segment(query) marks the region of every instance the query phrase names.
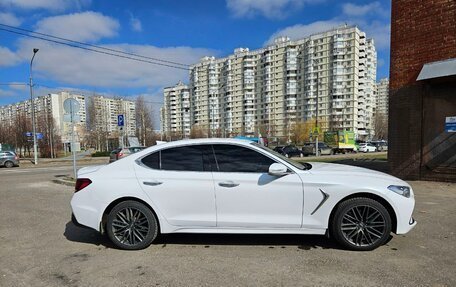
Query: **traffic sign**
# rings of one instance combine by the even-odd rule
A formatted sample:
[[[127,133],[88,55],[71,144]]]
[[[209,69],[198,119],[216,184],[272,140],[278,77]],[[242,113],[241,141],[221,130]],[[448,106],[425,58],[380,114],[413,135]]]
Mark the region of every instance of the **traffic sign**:
[[[124,126],[124,115],[120,114],[119,116],[118,114],[118,126],[120,127]]]
[[[71,98],[69,98],[65,100],[63,104],[64,105],[64,109],[67,113],[75,115],[73,114],[75,114],[79,111],[80,107],[80,106],[79,102],[75,99]]]
[[[453,117],[446,117],[445,126],[445,132],[452,132],[450,133],[456,132],[456,116],[451,116]]]

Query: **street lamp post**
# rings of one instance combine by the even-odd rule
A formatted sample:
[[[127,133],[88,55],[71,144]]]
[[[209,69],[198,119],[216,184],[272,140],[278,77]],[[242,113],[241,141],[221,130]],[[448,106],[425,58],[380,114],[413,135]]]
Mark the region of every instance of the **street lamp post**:
[[[318,118],[319,114],[318,112],[319,106],[318,108],[319,102],[319,72],[317,68],[316,77],[316,128],[315,128],[317,135],[316,134],[315,147],[315,154],[318,158],[319,154],[319,152],[318,145],[319,145],[318,140],[319,135],[318,122]],[[313,61],[315,66],[318,67],[317,63],[314,58]]]
[[[38,48],[34,48],[33,51],[33,55],[30,62],[30,93],[31,107],[32,115],[31,113],[32,118],[32,122],[34,150],[34,163],[36,166],[37,162],[37,142],[36,131],[35,116],[35,112],[33,98],[33,88],[32,69],[33,61],[36,54],[39,50]]]

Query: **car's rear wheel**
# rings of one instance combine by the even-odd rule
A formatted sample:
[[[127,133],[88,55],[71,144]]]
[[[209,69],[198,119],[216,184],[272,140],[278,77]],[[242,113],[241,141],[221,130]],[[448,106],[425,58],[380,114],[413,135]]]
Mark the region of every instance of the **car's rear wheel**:
[[[150,209],[142,203],[134,201],[124,201],[115,206],[108,215],[106,228],[108,236],[115,245],[121,249],[134,250],[142,249],[147,247],[154,241],[158,234],[158,225],[156,217]]]
[[[344,247],[348,249],[362,251],[372,250],[384,244],[389,238],[392,228],[392,223],[391,218],[386,208],[379,202],[369,198],[354,198],[345,201],[340,204],[335,211],[331,225],[331,235]]]
[[[6,168],[10,168],[14,167],[14,163],[11,161],[6,161],[4,164],[4,165]]]

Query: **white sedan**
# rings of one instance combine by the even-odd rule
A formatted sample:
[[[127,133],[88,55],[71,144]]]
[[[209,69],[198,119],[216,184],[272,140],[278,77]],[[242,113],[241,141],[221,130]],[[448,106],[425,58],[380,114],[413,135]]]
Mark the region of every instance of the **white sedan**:
[[[363,143],[359,144],[359,152],[365,152],[363,153],[373,152],[377,151],[377,150],[376,146],[370,143]]]
[[[224,139],[201,139],[176,141],[151,147],[108,165],[83,168],[79,170],[75,193],[71,201],[73,223],[88,227],[107,235],[116,246],[123,249],[141,249],[150,245],[160,233],[237,233],[260,234],[326,234],[332,237],[344,247],[353,250],[371,250],[385,243],[392,232],[404,235],[417,224],[412,216],[415,202],[412,189],[406,182],[386,174],[366,169],[344,165],[321,163],[297,163],[256,143],[242,140]]]

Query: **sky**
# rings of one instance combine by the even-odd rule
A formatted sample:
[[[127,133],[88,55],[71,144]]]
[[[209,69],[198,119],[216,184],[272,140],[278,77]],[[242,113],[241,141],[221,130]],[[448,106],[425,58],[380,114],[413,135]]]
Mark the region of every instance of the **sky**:
[[[298,39],[345,24],[356,25],[375,41],[378,57],[377,80],[389,76],[390,17],[390,0],[373,1],[303,0],[142,0],[131,1],[113,0],[0,0],[0,23],[108,48],[184,64],[194,64],[203,56],[223,57],[233,53],[234,48],[245,47],[254,50],[265,46],[278,36],[288,36],[292,39]],[[29,66],[34,48],[39,48],[33,63],[33,75],[36,96],[59,90],[79,90],[87,93],[110,94],[134,99],[137,95],[143,95],[154,107],[156,114],[163,99],[163,87],[172,86],[180,80],[188,84],[188,71],[100,54],[27,37],[0,30],[0,106],[29,98],[28,86],[20,85],[29,81]]]

